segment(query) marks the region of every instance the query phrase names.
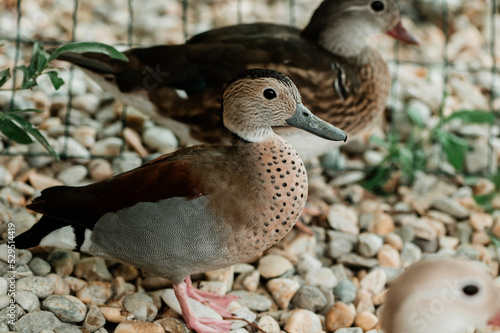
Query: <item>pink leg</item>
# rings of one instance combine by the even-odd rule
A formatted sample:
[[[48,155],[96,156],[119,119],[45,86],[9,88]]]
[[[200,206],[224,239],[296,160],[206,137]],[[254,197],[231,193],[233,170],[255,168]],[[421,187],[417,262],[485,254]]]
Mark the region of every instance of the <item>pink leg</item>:
[[[231,322],[217,319],[209,318],[197,318],[192,309],[188,297],[186,279],[185,281],[173,286],[174,291],[181,308],[183,317],[188,327],[193,330],[199,333],[230,333]]]
[[[192,298],[200,302],[209,306],[222,316],[225,317],[232,317],[231,313],[227,309],[228,305],[232,302],[238,299],[238,297],[233,295],[219,295],[212,293],[199,290],[193,287],[190,276],[188,276],[185,280],[187,287],[187,295]]]

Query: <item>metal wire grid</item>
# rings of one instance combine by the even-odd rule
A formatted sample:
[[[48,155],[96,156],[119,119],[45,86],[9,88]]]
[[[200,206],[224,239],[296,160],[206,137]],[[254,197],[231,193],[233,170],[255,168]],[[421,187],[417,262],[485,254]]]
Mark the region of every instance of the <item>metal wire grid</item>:
[[[445,36],[445,41],[443,45],[443,57],[441,62],[408,60],[400,58],[400,49],[399,44],[395,43],[392,59],[387,59],[388,64],[392,64],[394,69],[393,74],[393,88],[397,81],[400,67],[406,65],[423,67],[427,68],[436,67],[443,68],[443,86],[445,90],[448,85],[450,70],[459,70],[455,63],[451,62],[448,56],[448,49],[450,33],[450,28],[448,24],[449,12],[446,0],[440,0],[441,5],[442,29]],[[73,0],[71,35],[70,40],[39,40],[22,38],[21,33],[22,6],[23,0],[17,0],[17,7],[16,34],[15,38],[8,36],[0,36],[0,41],[15,42],[14,67],[18,65],[20,58],[20,50],[23,45],[30,45],[37,41],[41,41],[46,45],[59,45],[69,42],[74,42],[78,25],[77,10],[80,4],[80,0]],[[489,50],[493,62],[491,68],[484,68],[466,69],[469,74],[479,71],[489,70],[493,77],[490,84],[489,105],[490,112],[495,112],[493,104],[495,94],[500,88],[496,86],[495,75],[500,73],[496,60],[496,24],[495,15],[499,10],[497,0],[489,0],[491,33],[489,40]],[[125,45],[129,47],[140,45],[135,43],[133,35],[134,29],[134,5],[140,5],[138,0],[126,0],[128,9],[127,34],[127,42],[113,44],[120,46]],[[74,78],[72,65],[69,76],[68,87],[65,126],[65,136],[69,138],[69,121],[71,112],[72,92],[72,85]],[[182,25],[183,36],[186,40],[190,35],[188,28],[188,13],[195,0],[178,0],[182,6]],[[287,0],[289,10],[289,23],[294,26],[297,21],[297,7],[296,0]],[[243,0],[233,0],[236,4],[236,15],[237,23],[243,23],[243,14],[242,10]],[[81,158],[82,156],[69,155],[67,151],[67,144],[61,154],[61,159],[76,158]],[[489,165],[493,166],[494,150],[489,140]],[[8,143],[4,150],[0,151],[0,155],[18,155],[18,153],[11,152]],[[447,99],[447,95],[444,90],[439,116],[443,117],[442,111]],[[126,109],[122,115],[122,127],[127,127],[126,118]],[[48,155],[48,153],[22,153],[26,156],[33,156]],[[13,88],[10,103],[12,109],[16,92]],[[89,156],[93,158],[117,158],[117,156]],[[16,77],[16,71],[13,71],[13,82],[15,87]],[[121,152],[125,150],[125,141],[123,138]],[[489,138],[494,137],[490,126],[489,133]],[[391,93],[392,99],[397,92],[394,89]],[[413,3],[426,0],[409,0]],[[496,170],[488,170],[492,173]]]

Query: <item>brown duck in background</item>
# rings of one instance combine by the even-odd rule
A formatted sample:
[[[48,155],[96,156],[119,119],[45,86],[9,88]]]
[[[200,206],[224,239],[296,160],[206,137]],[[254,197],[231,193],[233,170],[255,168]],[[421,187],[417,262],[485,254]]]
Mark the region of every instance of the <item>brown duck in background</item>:
[[[245,69],[259,67],[276,69],[288,75],[298,86],[304,102],[312,111],[330,123],[342,128],[351,136],[359,132],[370,124],[374,117],[384,110],[390,87],[390,74],[384,61],[378,52],[365,43],[365,38],[373,34],[387,33],[395,38],[411,44],[417,43],[401,24],[399,11],[394,0],[324,0],[316,10],[307,26],[302,30],[289,26],[266,23],[244,24],[215,29],[195,36],[182,45],[168,45],[132,49],[126,52],[130,62],[118,61],[99,54],[66,54],[60,57],[81,67],[109,93],[116,98],[150,115],[158,122],[172,129],[184,143],[207,142],[211,143],[228,142],[230,138],[220,122],[221,89],[230,78]],[[304,159],[320,155],[332,148],[332,142],[326,143],[291,128],[279,130],[282,135],[295,146]],[[178,122],[189,126],[180,126]]]

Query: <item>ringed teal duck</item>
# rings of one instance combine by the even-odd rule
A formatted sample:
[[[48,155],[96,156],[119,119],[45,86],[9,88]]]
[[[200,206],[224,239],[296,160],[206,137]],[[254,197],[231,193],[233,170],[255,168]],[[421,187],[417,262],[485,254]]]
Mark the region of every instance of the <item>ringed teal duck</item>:
[[[114,60],[100,54],[62,54],[59,59],[69,61],[81,67],[109,93],[116,98],[150,115],[159,122],[169,127],[186,143],[217,143],[230,141],[230,136],[225,130],[219,116],[222,87],[236,74],[246,69],[257,67],[270,68],[283,72],[298,86],[305,104],[319,117],[341,128],[352,136],[371,124],[373,119],[383,112],[389,92],[391,79],[387,66],[379,52],[365,44],[365,38],[373,34],[386,33],[404,42],[412,44],[418,43],[401,24],[399,11],[394,0],[324,0],[315,11],[308,25],[302,30],[290,26],[267,23],[243,24],[215,29],[199,34],[181,45],[166,45],[132,49],[126,52],[129,62]],[[290,127],[278,129],[280,135],[293,145],[305,160],[324,153],[337,145],[318,138]]]
[[[17,247],[22,248],[44,245],[63,247],[130,264],[171,280],[185,320],[189,327],[198,332],[229,332],[230,322],[205,318],[196,318],[188,301],[188,295],[199,298],[207,295],[194,292],[188,275],[221,268],[251,259],[282,239],[295,223],[303,209],[307,198],[307,176],[305,168],[296,150],[282,138],[273,132],[272,126],[293,126],[330,140],[346,140],[346,133],[317,118],[302,104],[300,94],[291,80],[280,72],[264,69],[252,69],[242,73],[229,82],[223,93],[222,112],[223,123],[233,136],[231,145],[203,145],[186,148],[158,158],[138,168],[110,179],[82,187],[57,186],[47,189],[27,207],[44,215],[31,229],[15,238]],[[226,307],[231,297],[227,301],[219,300],[218,306]]]

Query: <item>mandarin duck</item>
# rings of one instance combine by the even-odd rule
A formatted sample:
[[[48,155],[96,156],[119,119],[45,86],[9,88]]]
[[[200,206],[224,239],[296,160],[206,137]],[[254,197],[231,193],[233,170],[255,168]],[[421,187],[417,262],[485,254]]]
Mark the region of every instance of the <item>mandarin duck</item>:
[[[382,312],[381,322],[384,333],[457,333],[474,332],[474,329],[489,324],[499,325],[500,321],[500,294],[491,274],[479,263],[460,259],[442,258],[430,258],[422,261],[412,266],[391,284]]]
[[[281,71],[292,79],[297,85],[304,101],[316,115],[330,123],[340,127],[350,135],[354,135],[371,123],[374,117],[382,113],[389,93],[391,77],[386,64],[379,53],[365,43],[365,38],[373,34],[386,33],[406,43],[417,44],[416,40],[407,32],[401,23],[399,11],[394,0],[324,0],[315,11],[308,25],[302,30],[289,26],[266,23],[243,24],[215,29],[197,35],[181,45],[165,45],[146,48],[136,48],[125,52],[129,62],[112,59],[104,55],[92,53],[60,55],[59,59],[68,61],[79,66],[106,91],[116,98],[150,115],[158,122],[171,128],[183,142],[189,144],[203,142],[214,143],[229,142],[230,136],[224,129],[219,116],[222,87],[231,77],[245,69],[256,67],[270,68]],[[305,160],[332,149],[332,144],[291,128],[284,128],[276,130],[296,148]]]
[[[188,296],[200,299],[208,295],[195,290],[190,283],[189,275],[208,271],[250,260],[283,238],[297,220],[305,205],[308,187],[306,170],[296,150],[282,138],[273,132],[272,126],[293,126],[330,140],[346,140],[344,132],[314,116],[302,103],[300,94],[291,80],[281,73],[266,69],[252,69],[244,72],[229,82],[223,93],[222,112],[223,125],[232,133],[231,145],[202,145],[185,148],[158,158],[138,168],[110,179],[82,187],[57,186],[47,189],[27,207],[44,215],[30,230],[16,237],[16,247],[25,248],[41,245],[64,247],[132,265],[171,280],[185,320],[189,327],[198,332],[229,332],[230,321],[195,317],[188,301]],[[229,303],[214,296],[210,301],[218,311]]]

